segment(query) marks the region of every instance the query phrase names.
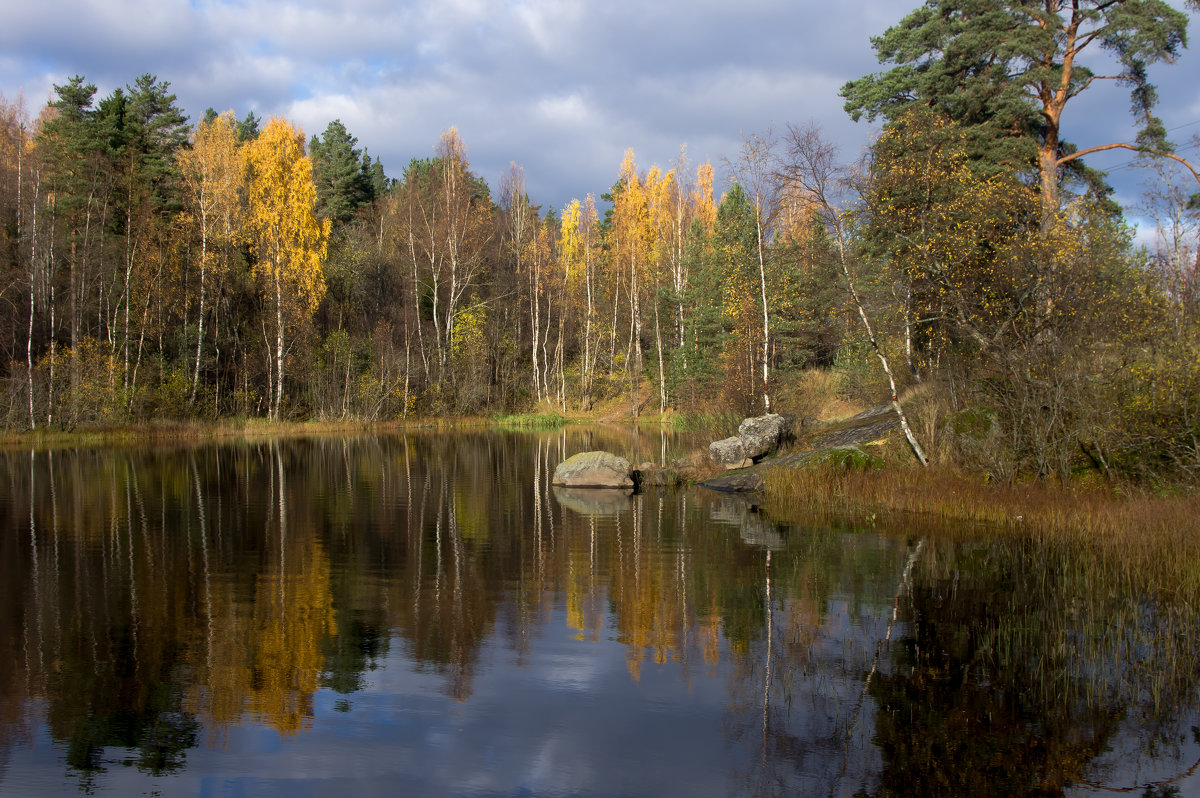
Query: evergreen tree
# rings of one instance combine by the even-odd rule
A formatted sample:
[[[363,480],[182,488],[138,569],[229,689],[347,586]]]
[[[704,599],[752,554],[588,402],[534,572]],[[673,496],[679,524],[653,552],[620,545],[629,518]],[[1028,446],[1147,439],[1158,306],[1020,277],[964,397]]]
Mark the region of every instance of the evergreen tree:
[[[253,111],[248,111],[245,117],[237,123],[238,137],[239,142],[243,143],[257,139],[260,133],[260,126],[261,118],[255,115]]]
[[[357,138],[351,135],[340,120],[336,119],[329,123],[322,137],[312,136],[310,151],[313,162],[313,175],[317,193],[317,212],[320,217],[329,219],[339,226],[350,221],[358,210],[372,201],[376,192],[371,172],[371,159],[356,148]]]
[[[1161,122],[1152,112],[1158,96],[1146,73],[1149,65],[1173,61],[1186,43],[1187,16],[1161,0],[1046,0],[1034,3],[1023,0],[929,0],[872,42],[882,63],[894,65],[888,70],[850,81],[841,90],[846,110],[854,119],[883,117],[890,122],[916,107],[938,109],[964,128],[972,155],[986,166],[985,173],[1008,169],[1035,175],[1040,185],[1044,219],[1057,211],[1060,172],[1071,169],[1105,192],[1099,174],[1083,170],[1078,158],[1100,150],[1123,148],[1166,154],[1172,153]],[[1142,121],[1136,142],[1116,142],[1079,150],[1060,136],[1066,104],[1101,81],[1114,80],[1130,87],[1132,112]],[[1115,61],[1110,71],[1100,58],[1095,72],[1083,60],[1099,50]],[[1200,8],[1196,0],[1188,0],[1189,7]]]
[[[156,77],[147,73],[140,76],[128,90],[125,137],[133,151],[131,164],[145,184],[150,203],[155,210],[177,211],[181,206],[174,187],[178,177],[175,166],[176,155],[187,141],[189,130],[186,116],[176,104],[176,95],[168,92],[170,82],[159,82]]]

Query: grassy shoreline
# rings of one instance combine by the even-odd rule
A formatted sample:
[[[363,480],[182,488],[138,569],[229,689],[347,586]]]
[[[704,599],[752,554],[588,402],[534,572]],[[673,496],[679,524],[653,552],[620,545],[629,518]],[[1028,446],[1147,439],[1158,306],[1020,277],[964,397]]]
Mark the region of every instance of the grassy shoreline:
[[[487,418],[444,418],[430,417],[388,422],[341,421],[273,421],[261,418],[231,419],[212,422],[156,422],[106,427],[89,427],[75,430],[41,429],[0,435],[0,448],[15,449],[85,448],[118,445],[181,443],[201,443],[209,441],[250,440],[355,434],[384,434],[414,430],[445,430],[489,428],[496,422]]]
[[[1130,485],[1021,483],[990,483],[981,476],[938,467],[927,469],[895,464],[879,469],[850,471],[827,464],[802,469],[772,469],[765,474],[764,510],[778,521],[800,525],[837,523],[956,540],[984,537],[1034,541],[1064,550],[1085,551],[1096,583],[1134,583],[1180,596],[1200,596],[1200,494],[1157,495]]]

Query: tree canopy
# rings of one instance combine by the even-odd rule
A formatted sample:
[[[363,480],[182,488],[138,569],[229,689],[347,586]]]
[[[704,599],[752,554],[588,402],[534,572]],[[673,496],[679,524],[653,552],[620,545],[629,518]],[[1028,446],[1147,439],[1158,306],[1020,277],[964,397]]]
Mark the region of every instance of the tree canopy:
[[[930,0],[871,42],[881,62],[892,68],[847,82],[840,92],[853,119],[882,117],[890,122],[916,107],[936,108],[964,127],[973,156],[993,171],[1008,169],[1037,175],[1045,214],[1057,211],[1060,180],[1067,169],[1103,190],[1099,175],[1083,170],[1079,158],[1101,150],[1124,148],[1166,154],[1173,152],[1161,120],[1153,114],[1158,95],[1147,74],[1150,65],[1173,62],[1187,43],[1187,15],[1162,0]],[[1141,126],[1135,142],[1110,142],[1080,150],[1062,138],[1063,116],[1069,101],[1096,86],[1098,81],[1115,81],[1131,89],[1131,110]],[[1187,6],[1200,9],[1196,0],[1188,0]]]

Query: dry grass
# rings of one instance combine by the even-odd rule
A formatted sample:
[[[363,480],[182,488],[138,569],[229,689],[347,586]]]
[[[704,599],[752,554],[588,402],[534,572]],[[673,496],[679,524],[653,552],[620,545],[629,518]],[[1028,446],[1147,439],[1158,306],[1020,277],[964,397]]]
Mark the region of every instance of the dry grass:
[[[0,449],[51,449],[242,440],[371,434],[421,430],[438,430],[475,429],[491,427],[494,421],[484,418],[415,417],[410,419],[381,422],[343,421],[273,421],[261,418],[227,419],[214,422],[159,422],[126,426],[88,427],[73,430],[43,429],[0,435]]]
[[[985,534],[1037,540],[1087,553],[1083,558],[1104,577],[1180,595],[1200,597],[1200,496],[1156,496],[1143,493],[1123,494],[1101,487],[1073,489],[1048,484],[994,484],[950,470],[894,467],[878,470],[847,470],[830,464],[798,470],[773,469],[766,473],[768,509],[777,517],[812,523],[835,518],[876,519],[885,513],[898,529],[917,526],[925,533],[953,538]]]

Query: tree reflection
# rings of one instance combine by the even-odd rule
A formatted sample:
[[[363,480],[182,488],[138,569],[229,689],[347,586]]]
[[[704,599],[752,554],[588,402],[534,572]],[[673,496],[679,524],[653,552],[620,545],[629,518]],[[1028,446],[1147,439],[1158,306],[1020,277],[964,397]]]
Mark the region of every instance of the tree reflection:
[[[0,753],[27,739],[31,702],[43,704],[46,726],[86,789],[117,762],[157,775],[185,768],[187,751],[204,739],[220,744],[238,724],[256,723],[288,738],[312,728],[320,689],[338,694],[334,709],[351,712],[370,672],[400,658],[416,670],[437,675],[446,696],[470,702],[490,645],[506,648],[517,668],[536,668],[537,641],[556,625],[586,647],[622,646],[631,684],[664,672],[687,683],[715,677],[727,681],[732,794],[1058,794],[1077,783],[1105,784],[1106,749],[1131,727],[1168,742],[1178,732],[1179,708],[1193,705],[1199,672],[1196,619],[1185,603],[1124,588],[1096,591],[1084,554],[1038,543],[970,544],[923,536],[910,522],[902,535],[777,523],[751,505],[704,492],[654,491],[612,502],[561,500],[549,485],[555,464],[570,453],[605,443],[591,430],[528,435],[472,434],[298,440],[217,447],[0,456],[0,478],[9,484],[0,519],[13,533],[0,536]],[[1167,789],[1172,774],[1155,771],[1148,780]]]

